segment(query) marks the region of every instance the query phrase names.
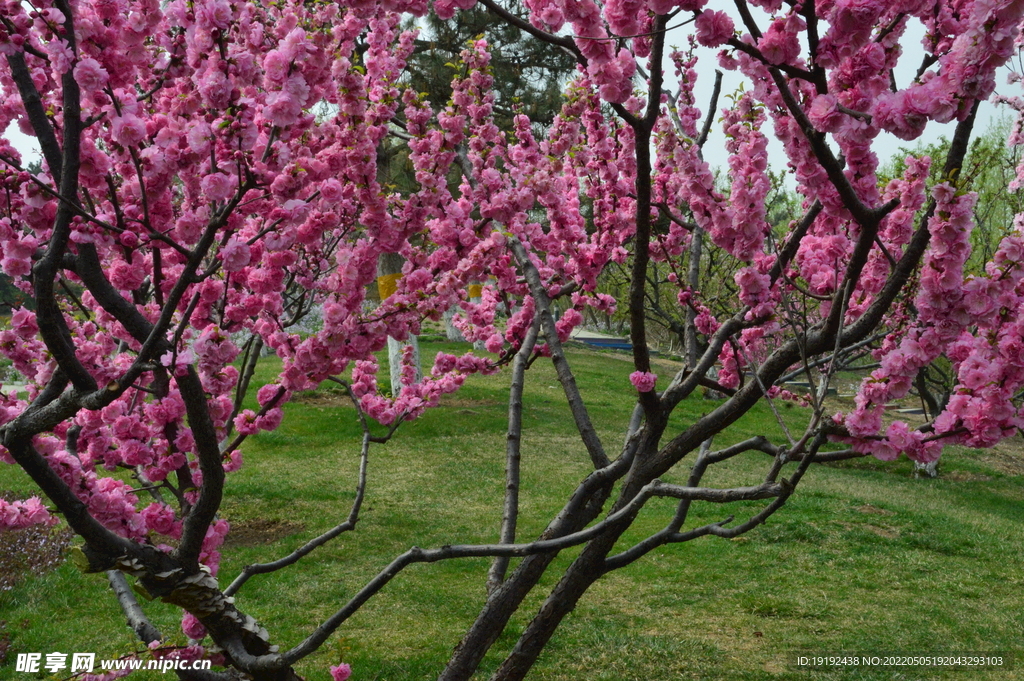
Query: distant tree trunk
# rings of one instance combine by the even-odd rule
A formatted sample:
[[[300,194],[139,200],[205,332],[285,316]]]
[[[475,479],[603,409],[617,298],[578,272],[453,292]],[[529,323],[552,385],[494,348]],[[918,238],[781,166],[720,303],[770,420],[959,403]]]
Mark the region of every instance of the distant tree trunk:
[[[475,304],[479,304],[482,299],[482,285],[478,282],[474,281],[468,285],[469,297],[469,301]],[[474,350],[480,352],[485,351],[485,344],[483,340],[477,340],[474,344]]]
[[[924,366],[917,375],[914,382],[923,404],[927,419],[934,419],[943,411],[948,401],[948,395],[936,396],[928,385],[928,366]],[[934,478],[938,476],[938,460],[926,463],[915,462],[915,477],[923,477]]]
[[[444,316],[444,320],[447,340],[451,342],[465,342],[465,339],[460,330],[453,324],[452,319],[457,310],[453,307],[445,311]]]
[[[388,353],[392,395],[397,395],[401,387],[401,378],[402,358],[405,347],[411,346],[413,354],[413,363],[416,369],[415,382],[419,383],[422,378],[422,372],[420,366],[420,355],[418,339],[415,335],[410,335],[406,341],[400,341],[388,336]],[[402,257],[396,253],[381,254],[378,264],[378,287],[380,295],[382,301],[392,293],[401,274],[404,261]]]
[[[702,249],[702,240],[703,230],[699,227],[695,227],[692,232],[687,277],[687,283],[692,292],[698,290],[700,277],[700,261]],[[686,310],[685,339],[684,360],[688,368],[692,369],[696,366],[699,355],[698,341],[695,323],[696,317],[696,311],[691,307]]]

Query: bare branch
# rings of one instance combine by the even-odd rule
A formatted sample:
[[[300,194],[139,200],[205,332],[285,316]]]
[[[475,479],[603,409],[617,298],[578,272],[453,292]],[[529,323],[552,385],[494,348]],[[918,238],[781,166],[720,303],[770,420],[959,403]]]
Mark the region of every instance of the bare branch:
[[[535,347],[540,327],[540,316],[537,315],[513,361],[509,397],[507,441],[506,450],[506,471],[505,494],[502,523],[499,542],[503,544],[510,544],[515,541],[519,504],[523,395],[527,365]],[[509,563],[508,557],[498,557],[493,562],[487,578],[487,592],[492,593],[504,581]]]
[[[128,626],[134,631],[141,641],[147,645],[155,641],[159,641],[163,638],[159,631],[149,620],[143,611],[123,572],[119,570],[107,570],[106,574],[111,587],[115,594],[127,619]]]
[[[656,480],[653,484],[652,496],[668,497],[693,501],[704,501],[716,503],[726,503],[747,500],[754,500],[777,497],[784,491],[785,487],[782,483],[766,483],[756,486],[731,488],[727,489],[689,487],[664,483]]]
[[[301,643],[281,656],[285,663],[291,664],[314,651],[346,620],[404,569],[413,563],[430,563],[450,559],[498,556],[518,557],[554,552],[589,541],[638,511],[652,496],[667,496],[679,498],[684,494],[689,498],[723,502],[752,498],[762,498],[774,491],[785,493],[786,483],[764,488],[740,488],[736,490],[691,489],[665,484],[655,479],[645,487],[628,503],[599,523],[587,529],[553,539],[539,540],[525,544],[501,545],[450,545],[435,549],[412,548],[396,558],[364,587],[344,606]]]
[[[28,119],[39,142],[43,157],[46,161],[54,181],[54,186],[61,186],[61,171],[63,164],[63,156],[53,127],[48,119],[39,93],[33,81],[23,53],[15,52],[6,56],[13,79],[18,88],[21,99],[28,115]]]
[[[551,351],[551,358],[571,409],[576,426],[587,449],[595,468],[607,467],[610,461],[593,426],[558,337],[558,333],[550,308],[550,302],[539,273],[530,258],[522,244],[516,238],[511,238],[508,243],[529,285],[537,310],[546,341]]]
[[[714,119],[722,84],[723,74],[721,70],[715,69],[715,81],[711,98],[706,114],[705,120],[696,144],[702,150],[708,138]]]
[[[310,541],[290,554],[270,563],[247,565],[223,592],[225,596],[233,596],[254,574],[267,574],[297,563],[301,559],[345,532],[354,530],[359,518],[359,514],[365,495],[370,444],[372,440],[371,434],[358,402],[347,385],[343,383],[360,416],[364,431],[362,442],[358,477],[355,499],[346,520]]]

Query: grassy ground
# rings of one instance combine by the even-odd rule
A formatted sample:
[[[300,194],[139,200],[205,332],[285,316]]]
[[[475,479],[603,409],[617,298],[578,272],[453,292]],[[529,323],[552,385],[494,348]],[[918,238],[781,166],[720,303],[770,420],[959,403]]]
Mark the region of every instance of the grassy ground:
[[[1021,670],[871,668],[801,671],[793,665],[797,655],[845,652],[876,655],[998,652],[1024,662],[1020,556],[1024,554],[1024,469],[1012,448],[993,452],[949,451],[938,480],[913,480],[910,463],[862,461],[813,468],[790,503],[765,525],[734,541],[709,538],[665,548],[597,583],[565,623],[535,668],[532,678],[548,681],[715,679],[1024,679]],[[360,527],[287,571],[253,578],[238,596],[238,606],[259,618],[282,646],[295,644],[394,557],[409,547],[493,541],[500,523],[507,375],[469,380],[464,390],[418,421],[405,425],[392,443],[372,449],[369,492]],[[278,557],[344,518],[352,501],[359,435],[354,411],[338,393],[328,389],[304,395],[291,405],[283,427],[246,443],[244,468],[231,476],[223,513],[235,527],[220,572],[224,584],[245,564]],[[359,680],[433,679],[482,603],[486,559],[412,566],[347,623],[324,649],[300,668],[312,679],[326,679],[326,666],[345,659]],[[12,670],[16,652],[86,651],[111,658],[137,648],[101,576],[79,574],[70,563],[50,573],[26,578],[0,596],[0,644],[7,640],[7,661],[0,663],[0,678],[29,678]],[[534,536],[589,468],[551,368],[539,361],[531,371],[526,396],[522,537]],[[611,452],[619,444],[631,407],[630,364],[617,356],[580,351],[571,356],[594,419]],[[497,665],[556,578],[553,569],[486,659],[480,678]],[[739,457],[711,483],[756,483],[767,457],[753,454]],[[728,434],[732,442],[760,432],[781,439],[774,419],[767,410],[753,413]],[[664,524],[672,504],[652,502],[622,547]],[[694,523],[750,515],[757,503],[695,508]],[[23,495],[31,489],[18,470],[0,470],[0,489]],[[146,610],[165,633],[178,630],[173,610],[155,602]],[[681,407],[675,419],[679,427],[716,404],[696,398]],[[796,423],[805,415],[798,407],[783,407],[782,412]],[[566,551],[553,566],[564,568],[577,551]]]

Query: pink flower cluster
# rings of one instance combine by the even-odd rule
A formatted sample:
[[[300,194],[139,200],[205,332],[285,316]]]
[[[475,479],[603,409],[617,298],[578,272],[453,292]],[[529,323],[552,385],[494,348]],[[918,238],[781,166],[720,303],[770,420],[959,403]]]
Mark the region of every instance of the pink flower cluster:
[[[748,262],[761,252],[769,226],[765,218],[765,199],[769,189],[767,139],[759,130],[767,117],[750,94],[741,95],[735,105],[724,111],[723,124],[727,138],[726,147],[729,152],[729,168],[732,181],[730,200],[733,211],[732,224],[726,224],[711,233],[715,243],[737,258]]]
[[[354,396],[359,400],[361,409],[370,417],[385,425],[390,425],[399,420],[413,420],[428,408],[436,406],[444,395],[454,392],[463,384],[466,376],[476,373],[491,374],[497,369],[490,360],[469,354],[459,357],[438,352],[430,375],[418,383],[411,381],[413,368],[408,363],[408,353],[403,372],[403,382],[390,398],[377,392],[376,372],[380,369],[374,360],[357,362],[352,374],[351,388]]]
[[[612,103],[623,103],[633,94],[632,79],[636,71],[635,57],[626,47],[615,51],[615,42],[607,29],[620,36],[633,37],[641,33],[648,9],[645,0],[611,0],[605,3],[603,13],[601,7],[592,0],[577,2],[561,0],[531,0],[526,4],[530,11],[530,19],[537,27],[556,32],[566,23],[572,24],[576,44],[588,62],[588,73],[597,85],[602,98]],[[662,3],[657,0],[656,5],[666,13],[671,7],[661,7]]]
[[[10,502],[0,498],[0,531],[21,528],[41,524],[54,524],[56,520],[49,512],[38,496],[23,501],[17,500]]]
[[[705,10],[697,17],[695,23],[697,42],[707,47],[716,47],[725,43],[733,36],[735,29],[733,22],[726,12],[714,10]]]
[[[653,391],[657,380],[657,375],[649,372],[634,371],[629,377],[630,381],[639,392],[643,393]]]
[[[339,665],[330,667],[329,670],[331,675],[332,681],[347,681],[350,677],[352,673],[350,665],[346,663],[342,663]]]

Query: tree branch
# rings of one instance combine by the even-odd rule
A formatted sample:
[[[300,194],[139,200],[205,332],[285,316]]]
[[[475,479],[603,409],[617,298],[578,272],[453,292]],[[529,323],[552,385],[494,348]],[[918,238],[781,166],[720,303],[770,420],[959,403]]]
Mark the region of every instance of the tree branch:
[[[153,642],[162,640],[162,635],[149,620],[142,609],[123,572],[119,570],[107,570],[106,574],[109,582],[127,619],[127,624],[136,634],[141,641],[147,645]]]
[[[328,531],[318,536],[290,554],[270,563],[247,565],[223,592],[225,596],[232,596],[240,590],[250,577],[256,574],[265,574],[273,572],[296,563],[304,557],[343,533],[355,529],[365,495],[370,444],[373,440],[358,402],[346,384],[349,396],[355,405],[364,429],[355,499],[346,520]]]
[[[526,368],[537,341],[541,317],[537,315],[513,361],[509,397],[506,461],[505,497],[499,543],[512,544],[515,540],[519,506],[523,395]],[[488,593],[493,593],[504,580],[509,564],[508,557],[498,557],[493,561],[488,575],[486,588]]]
[[[39,142],[43,157],[45,159],[56,188],[61,186],[61,172],[63,165],[63,156],[53,127],[48,118],[39,93],[33,81],[23,52],[14,52],[6,56],[13,79],[18,88],[21,99],[28,115],[28,119]]]
[[[723,74],[721,70],[715,69],[715,81],[710,102],[701,131],[697,140],[697,146],[701,151],[700,156],[703,157],[702,151],[710,132],[715,116],[715,111],[720,94],[722,85]]]
[[[610,463],[602,444],[593,426],[572,372],[564,353],[550,308],[550,301],[538,271],[521,242],[514,237],[507,240],[517,262],[527,281],[537,309],[545,339],[551,351],[551,357],[558,377],[567,398],[576,426],[587,449],[595,468],[604,468]]]

